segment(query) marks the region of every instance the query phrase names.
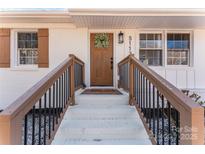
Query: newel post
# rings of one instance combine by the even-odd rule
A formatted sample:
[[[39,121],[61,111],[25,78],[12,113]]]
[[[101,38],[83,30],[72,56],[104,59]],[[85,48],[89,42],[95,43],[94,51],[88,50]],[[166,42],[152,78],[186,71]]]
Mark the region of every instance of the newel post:
[[[195,107],[197,108],[191,108],[190,111],[186,112],[180,112],[180,144],[183,145],[204,145],[204,108],[200,107]]]
[[[74,73],[75,73],[74,69],[75,63],[75,58],[74,60],[75,57],[71,54],[68,56],[72,58],[71,61],[70,76],[70,86],[71,98],[70,105],[75,105],[75,77]]]
[[[134,105],[134,65],[132,61],[132,58],[133,54],[130,54],[129,61],[129,105]]]
[[[18,145],[22,144],[22,120],[20,116],[13,118],[12,119],[11,115],[4,114],[0,114],[0,145]]]

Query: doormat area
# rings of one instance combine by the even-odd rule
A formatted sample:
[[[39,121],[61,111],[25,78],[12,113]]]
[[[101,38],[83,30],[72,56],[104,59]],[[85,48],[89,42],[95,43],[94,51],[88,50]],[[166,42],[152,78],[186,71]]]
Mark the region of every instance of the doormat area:
[[[87,94],[98,95],[102,95],[100,94],[105,95],[122,95],[122,94],[119,90],[115,89],[99,89],[95,88],[97,89],[93,88],[92,89],[88,89],[84,90],[81,94]]]

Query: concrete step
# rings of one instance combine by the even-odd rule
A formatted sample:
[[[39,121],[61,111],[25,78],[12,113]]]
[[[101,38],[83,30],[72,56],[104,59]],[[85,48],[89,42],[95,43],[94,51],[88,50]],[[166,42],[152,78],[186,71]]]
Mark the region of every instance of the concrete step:
[[[57,141],[57,140],[52,143],[52,144],[65,145],[144,145],[151,144],[150,140],[148,139],[89,139],[84,138],[80,139],[68,139]]]
[[[124,127],[129,128],[140,128],[138,129],[145,128],[141,126],[141,122],[136,119],[132,118],[134,119],[124,120],[64,120],[61,126],[61,128],[120,128]]]
[[[102,104],[110,104],[111,101],[113,105],[118,105],[123,104],[127,105],[128,103],[129,98],[128,95],[113,95],[115,96],[109,95],[80,95],[78,96],[77,96],[75,100],[76,102],[76,104],[87,104],[91,105]]]
[[[123,108],[116,107],[110,108],[85,108],[78,106],[80,107],[69,107],[68,109],[70,114],[90,114],[94,116],[94,115],[98,115],[98,114],[102,115],[107,114],[119,114],[117,115],[122,114],[130,114],[135,113],[136,115],[136,111],[135,107]]]
[[[81,145],[104,144],[109,144],[118,145],[125,144],[129,145],[131,144],[135,145],[146,144],[151,144],[148,134],[146,132],[142,122],[134,106],[128,106],[128,95],[123,93],[123,95],[79,95],[81,94],[76,95],[76,106],[70,106],[64,116],[64,118],[56,134],[52,144],[77,144]]]
[[[71,139],[69,138],[78,139],[83,139],[81,138],[90,139],[128,139],[126,138],[135,139],[145,139],[149,138],[145,133],[143,129],[135,128],[129,128],[123,127],[125,128],[61,128],[61,130],[57,132],[56,136],[54,137],[61,139]]]

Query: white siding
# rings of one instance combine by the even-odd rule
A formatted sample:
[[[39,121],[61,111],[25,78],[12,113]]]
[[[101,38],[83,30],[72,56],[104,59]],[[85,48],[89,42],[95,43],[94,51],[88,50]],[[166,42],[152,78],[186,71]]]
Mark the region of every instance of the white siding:
[[[59,24],[57,24],[55,29],[55,24],[50,24],[49,31],[49,68],[41,68],[34,70],[18,70],[11,68],[0,68],[0,109],[5,108],[20,96],[26,91],[33,85],[37,82],[50,71],[63,61],[68,55],[72,53],[76,55],[82,59],[86,62],[86,70],[87,68],[87,41],[88,43],[87,36],[87,29],[78,29],[68,25],[68,28],[63,27],[62,29]],[[10,26],[12,26],[12,28],[17,28],[21,27],[21,24],[15,24]],[[29,28],[39,28],[37,23],[29,26],[31,27]],[[88,82],[88,78],[86,73],[86,83]],[[16,25],[16,27],[13,26]],[[30,27],[25,27],[28,28]]]

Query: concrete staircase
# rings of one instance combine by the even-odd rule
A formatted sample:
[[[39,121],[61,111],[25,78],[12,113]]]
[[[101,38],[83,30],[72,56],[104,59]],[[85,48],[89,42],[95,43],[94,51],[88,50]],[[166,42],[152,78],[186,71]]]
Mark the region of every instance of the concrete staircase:
[[[69,107],[60,126],[52,143],[53,144],[77,144],[83,145],[96,144],[94,145],[109,144],[120,145],[124,144],[128,145],[151,144],[150,140],[138,114],[134,106],[128,106],[128,94],[124,93],[121,95],[82,95],[78,94],[76,97],[76,103],[77,105]]]

